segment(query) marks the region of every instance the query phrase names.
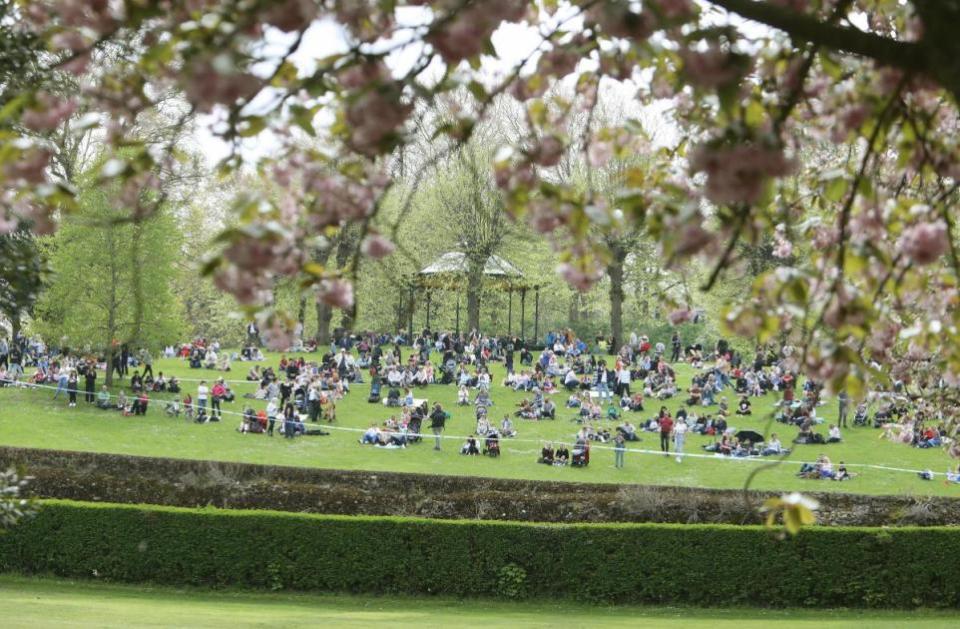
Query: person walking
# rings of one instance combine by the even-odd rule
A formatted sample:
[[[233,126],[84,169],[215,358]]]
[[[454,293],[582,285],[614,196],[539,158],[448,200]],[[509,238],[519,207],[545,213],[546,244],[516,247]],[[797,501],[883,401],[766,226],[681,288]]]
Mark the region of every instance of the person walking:
[[[666,407],[661,407],[658,421],[660,432],[660,442],[661,450],[664,452],[665,456],[669,456],[670,439],[675,423],[667,411]]]
[[[673,437],[677,463],[681,463],[685,442],[685,437],[688,427],[684,420],[677,420],[673,428]]]
[[[430,415],[431,425],[431,429],[435,438],[435,443],[434,450],[441,451],[441,436],[445,428],[446,414],[439,403],[436,403]]]
[[[841,391],[838,396],[839,407],[838,426],[843,428],[847,428],[847,421],[849,405],[849,397],[846,391]]]
[[[624,468],[624,459],[626,447],[626,441],[622,433],[618,432],[614,440],[615,462],[615,468]]]
[[[0,338],[0,364],[5,368],[9,368],[9,346],[6,338]]]
[[[150,378],[154,377],[152,366],[152,357],[150,353],[146,348],[141,348],[139,357],[143,365],[142,371],[142,375],[145,379],[149,373]]]

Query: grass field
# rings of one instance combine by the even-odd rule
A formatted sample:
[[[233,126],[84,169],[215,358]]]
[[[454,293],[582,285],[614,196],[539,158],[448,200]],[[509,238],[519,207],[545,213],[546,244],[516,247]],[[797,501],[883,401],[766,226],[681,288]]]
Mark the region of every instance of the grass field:
[[[564,603],[524,603],[461,601],[442,599],[302,595],[237,592],[218,593],[0,576],[0,617],[6,629],[34,629],[38,627],[155,627],[186,626],[202,628],[273,627],[425,627],[446,626],[473,627],[658,627],[678,629],[708,625],[717,628],[746,629],[768,627],[834,629],[869,626],[873,629],[906,627],[926,629],[957,626],[960,616],[950,613],[922,611],[900,612],[863,612],[840,610],[767,610],[628,607],[594,607]]]
[[[69,409],[63,396],[54,402],[52,390],[0,388],[0,444],[18,446],[345,469],[378,470],[567,481],[634,483],[739,489],[758,462],[725,458],[688,458],[679,463],[660,454],[627,453],[625,469],[613,468],[613,451],[594,447],[589,468],[559,468],[535,464],[542,440],[570,441],[579,426],[569,421],[573,414],[562,407],[567,394],[557,394],[558,420],[535,422],[515,419],[520,438],[502,441],[502,458],[464,457],[457,453],[462,441],[451,437],[467,435],[474,430],[473,407],[456,407],[456,387],[433,385],[415,394],[443,404],[452,414],[442,452],[436,452],[425,442],[398,451],[358,445],[359,430],[387,418],[391,409],[366,403],[368,384],[362,384],[339,404],[331,436],[290,439],[236,433],[239,417],[227,415],[224,422],[198,425],[164,416],[160,394],[144,418],[122,417],[113,412],[100,411],[80,402],[77,408]],[[925,482],[912,473],[860,468],[857,463],[943,472],[952,462],[941,449],[921,450],[879,439],[880,431],[870,428],[849,428],[842,444],[797,446],[787,462],[759,474],[752,487],[761,489],[960,496],[960,485],[946,485],[941,478]],[[835,462],[846,461],[858,477],[848,482],[815,481],[796,478],[800,462],[814,460],[823,451]],[[498,421],[505,412],[513,412],[522,395],[498,385],[503,375],[503,366],[494,366],[491,418]],[[765,431],[766,415],[775,400],[770,396],[754,400],[753,418],[731,417],[730,426]],[[192,370],[179,359],[157,360],[153,369],[185,378],[211,380],[221,374],[205,370]],[[701,446],[712,439],[689,434],[685,451],[704,455]],[[639,449],[658,450],[657,434],[646,433],[642,442],[629,445]],[[772,428],[786,444],[796,435],[796,429],[776,423]],[[646,413],[630,414],[634,424],[656,413],[659,403],[650,400]],[[836,417],[836,401],[832,400],[817,411],[829,421]],[[227,377],[242,380],[250,364],[236,363]],[[687,366],[678,367],[681,387],[688,387],[692,372]],[[238,395],[255,390],[253,383],[233,384]],[[245,399],[223,405],[226,411],[241,412]],[[183,381],[186,390],[195,395],[197,381]],[[674,412],[682,402],[678,397],[664,404]],[[266,363],[276,365],[279,355],[268,355]],[[728,395],[731,408],[735,407],[736,396]]]

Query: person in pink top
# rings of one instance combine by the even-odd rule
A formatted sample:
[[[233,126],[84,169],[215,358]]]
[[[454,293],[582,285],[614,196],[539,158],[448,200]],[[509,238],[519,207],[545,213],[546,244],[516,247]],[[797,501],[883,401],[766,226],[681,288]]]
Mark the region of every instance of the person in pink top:
[[[211,400],[211,412],[210,421],[218,421],[221,419],[222,415],[220,404],[226,394],[226,389],[222,378],[216,381],[210,392]]]

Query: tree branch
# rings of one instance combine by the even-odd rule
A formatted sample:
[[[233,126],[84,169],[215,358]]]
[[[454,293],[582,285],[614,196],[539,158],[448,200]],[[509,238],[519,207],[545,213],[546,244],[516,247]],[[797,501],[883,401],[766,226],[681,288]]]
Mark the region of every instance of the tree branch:
[[[926,65],[922,45],[915,43],[898,41],[854,28],[829,24],[814,16],[800,13],[769,2],[758,2],[754,0],[707,0],[712,4],[742,17],[783,31],[793,38],[813,43],[833,50],[845,52],[873,59],[882,64],[915,71],[924,69]]]

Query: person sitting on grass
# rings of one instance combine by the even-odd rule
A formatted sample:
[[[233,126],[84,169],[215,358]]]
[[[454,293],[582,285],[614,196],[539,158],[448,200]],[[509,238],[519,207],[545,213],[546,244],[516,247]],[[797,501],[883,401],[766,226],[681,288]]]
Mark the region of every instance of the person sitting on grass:
[[[842,441],[841,433],[839,427],[831,424],[829,427],[827,443],[838,443]]]
[[[360,445],[365,445],[367,444],[374,445],[380,442],[380,428],[375,423],[371,423],[368,429],[363,434],[359,441]]]
[[[849,473],[844,462],[840,460],[834,479],[838,481],[847,480],[852,479],[853,475]]]
[[[458,397],[457,404],[461,406],[465,406],[470,404],[468,388],[464,385],[461,385],[458,390]]]
[[[131,410],[134,416],[145,416],[148,407],[149,399],[145,391],[141,390],[134,402]]]
[[[819,474],[819,478],[826,479],[833,479],[836,475],[831,461],[827,455],[821,454],[818,459],[816,464],[817,470]]]
[[[630,421],[625,421],[622,425],[617,427],[617,432],[622,435],[626,441],[640,441],[640,439],[636,433],[636,428]]]
[[[238,429],[239,432],[244,433],[262,434],[265,430],[262,424],[261,424],[258,416],[252,408],[248,406],[244,409],[241,423]]]
[[[98,392],[96,403],[96,407],[103,410],[108,410],[113,408],[113,405],[111,404],[110,397],[107,387],[104,385],[99,393]]]
[[[556,449],[554,453],[554,465],[559,466],[564,466],[568,464],[570,459],[570,452],[566,445],[561,443]]]
[[[504,437],[509,438],[516,437],[518,433],[514,428],[511,420],[508,415],[504,415],[504,416],[501,422],[500,432]]]
[[[129,402],[126,395],[124,390],[121,390],[117,398],[116,406],[115,408],[120,411],[122,415],[127,415],[129,411]]]
[[[735,414],[743,416],[748,416],[752,414],[751,405],[749,398],[745,394],[740,400]]]
[[[547,442],[542,446],[541,454],[537,461],[539,463],[549,465],[553,465],[555,460],[554,450],[552,444]]]
[[[175,398],[166,402],[165,408],[165,412],[168,417],[179,417],[181,411],[179,399]]]
[[[476,437],[471,434],[461,448],[460,453],[465,455],[474,456],[479,455],[480,453],[478,446]]]
[[[761,451],[761,456],[773,456],[782,454],[783,450],[781,442],[776,433],[772,433],[769,440]]]
[[[579,408],[583,405],[578,393],[574,393],[568,397],[566,404],[566,408]]]
[[[541,418],[554,420],[556,417],[556,406],[551,398],[545,399],[542,407],[540,413]]]

